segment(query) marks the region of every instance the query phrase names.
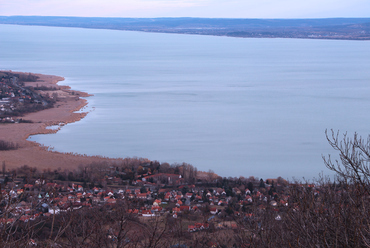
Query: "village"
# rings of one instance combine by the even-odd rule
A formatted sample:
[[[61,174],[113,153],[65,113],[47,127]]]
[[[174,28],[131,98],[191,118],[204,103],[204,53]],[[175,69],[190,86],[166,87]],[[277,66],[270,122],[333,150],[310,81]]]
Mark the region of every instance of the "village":
[[[7,172],[3,162],[3,175],[0,179],[1,183],[1,215],[0,222],[2,227],[12,225],[16,223],[31,223],[41,219],[50,218],[68,213],[103,207],[111,211],[123,205],[127,216],[133,216],[143,223],[155,219],[161,218],[182,219],[181,232],[195,233],[222,230],[240,230],[240,223],[251,220],[255,221],[267,210],[273,217],[273,221],[281,221],[290,203],[288,190],[292,185],[282,178],[265,180],[252,177],[248,178],[222,178],[211,172],[207,173],[197,172],[195,168],[187,164],[181,164],[169,165],[165,163],[143,161],[139,164],[136,159],[126,159],[132,164],[123,166],[92,165],[72,172],[64,171],[47,171],[40,172],[35,168],[25,166]],[[107,236],[114,240],[115,235],[107,231]],[[315,185],[309,185],[313,190]],[[97,172],[102,177],[98,178]]]
[[[25,81],[30,82],[36,82],[37,76],[30,74],[16,74],[9,72],[0,72],[0,123],[12,123],[25,121],[20,116],[25,113],[33,112],[52,107],[55,100],[50,96],[46,94],[44,95],[39,94],[35,91],[39,88],[25,87],[24,84]]]

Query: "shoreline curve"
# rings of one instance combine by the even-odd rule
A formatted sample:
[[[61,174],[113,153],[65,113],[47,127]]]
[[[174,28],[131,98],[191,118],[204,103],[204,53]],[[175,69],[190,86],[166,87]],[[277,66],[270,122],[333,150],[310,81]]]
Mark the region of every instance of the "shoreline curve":
[[[21,118],[32,121],[32,123],[0,124],[0,139],[8,142],[12,142],[19,145],[19,149],[6,151],[0,151],[0,162],[5,164],[7,169],[11,169],[26,165],[40,169],[67,169],[71,170],[76,169],[80,166],[84,166],[96,162],[118,162],[124,160],[121,158],[110,158],[99,156],[91,156],[74,153],[64,153],[56,151],[51,151],[49,147],[27,139],[32,135],[56,133],[60,129],[47,129],[48,126],[59,125],[64,125],[79,121],[85,117],[88,113],[84,112],[75,113],[87,105],[88,101],[82,98],[93,96],[85,92],[72,90],[71,87],[58,85],[64,78],[59,76],[31,73],[39,78],[36,82],[25,82],[25,86],[38,86],[55,87],[58,89],[51,91],[38,91],[39,94],[54,94],[58,99],[53,108],[26,114]],[[16,74],[30,74],[25,72],[1,71],[0,72],[10,72]]]

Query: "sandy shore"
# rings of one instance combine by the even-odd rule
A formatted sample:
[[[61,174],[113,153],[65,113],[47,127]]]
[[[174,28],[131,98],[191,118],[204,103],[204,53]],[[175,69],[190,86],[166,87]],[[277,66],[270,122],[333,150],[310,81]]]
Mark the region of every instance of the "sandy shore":
[[[64,81],[63,77],[49,75],[33,74],[39,77],[38,82],[26,82],[25,86],[40,86],[55,87],[59,89],[55,91],[38,92],[44,94],[48,93],[51,94],[55,93],[59,96],[54,108],[48,109],[33,113],[26,114],[21,118],[30,120],[34,123],[0,124],[0,140],[8,141],[19,144],[20,148],[16,150],[6,151],[0,151],[0,162],[5,162],[7,169],[19,167],[25,165],[36,167],[40,169],[56,169],[60,168],[65,169],[72,169],[76,168],[80,165],[86,165],[93,162],[104,161],[118,161],[121,159],[113,159],[94,156],[86,156],[62,153],[51,151],[37,143],[26,140],[30,135],[39,134],[44,134],[56,132],[57,130],[46,129],[46,126],[71,123],[78,121],[85,117],[87,113],[74,113],[87,105],[87,100],[80,98],[89,96],[89,94],[72,90],[67,86],[60,86],[56,84],[60,81]]]

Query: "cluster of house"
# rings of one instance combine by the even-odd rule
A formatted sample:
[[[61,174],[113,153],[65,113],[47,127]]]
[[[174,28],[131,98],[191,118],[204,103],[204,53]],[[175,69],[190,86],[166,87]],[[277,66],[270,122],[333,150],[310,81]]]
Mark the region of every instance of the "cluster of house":
[[[15,105],[14,100],[16,96],[20,94],[20,90],[10,86],[9,84],[4,81],[6,80],[2,80],[1,82],[0,80],[0,114],[2,115],[15,109]],[[0,117],[0,121],[5,122],[9,122],[12,120],[9,117],[5,119]],[[19,101],[24,101],[24,99],[17,97]]]
[[[41,103],[41,99],[37,94],[33,94],[29,89],[16,85],[17,79],[15,76],[10,78],[2,78],[0,82],[0,122],[15,122],[12,117],[8,115],[19,107],[18,106],[32,102],[37,103]]]
[[[210,228],[209,227],[209,224],[207,223],[196,223],[193,225],[188,225],[188,231],[191,232],[200,231],[206,229]]]
[[[180,214],[201,212],[207,210],[211,217],[224,213],[230,202],[236,199],[239,206],[246,206],[256,203],[262,211],[269,205],[278,209],[288,204],[288,195],[274,192],[273,195],[266,195],[262,193],[256,188],[252,193],[248,188],[242,190],[236,187],[232,189],[232,195],[228,195],[224,188],[218,188],[206,189],[203,187],[192,185],[178,185],[170,188],[166,187],[154,187],[154,183],[144,184],[148,186],[124,186],[124,188],[106,189],[95,187],[91,189],[84,188],[80,185],[76,184],[64,185],[56,183],[46,182],[43,180],[37,180],[32,184],[18,184],[8,188],[1,190],[1,198],[4,202],[0,222],[1,224],[10,223],[18,220],[26,222],[37,218],[41,216],[49,216],[67,211],[72,211],[84,208],[89,208],[98,205],[113,205],[120,201],[124,200],[129,202],[133,200],[143,202],[139,207],[128,209],[128,213],[135,214],[142,217],[149,217],[161,215],[165,213],[171,214],[173,218],[178,218]],[[200,231],[209,227],[208,223],[196,223],[188,226],[188,232]],[[252,213],[245,213],[240,210],[232,212],[236,216],[247,217],[251,217]],[[170,174],[170,178],[166,175],[166,180],[175,180],[182,179],[179,175]],[[164,178],[163,174],[153,178],[158,178],[158,182]],[[268,192],[268,188],[263,191]],[[278,214],[276,220],[280,218]],[[224,225],[219,227],[224,229]]]

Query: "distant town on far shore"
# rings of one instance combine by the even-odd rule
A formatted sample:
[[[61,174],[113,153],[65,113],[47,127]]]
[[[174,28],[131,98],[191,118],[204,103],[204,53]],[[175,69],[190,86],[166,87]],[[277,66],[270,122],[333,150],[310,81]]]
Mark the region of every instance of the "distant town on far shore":
[[[34,25],[45,26],[71,27],[101,29],[154,32],[223,36],[251,38],[292,38],[315,39],[334,39],[357,40],[370,40],[370,18],[332,18],[310,19],[246,19],[212,18],[116,18],[90,17],[71,17],[49,16],[0,16],[0,24]]]

